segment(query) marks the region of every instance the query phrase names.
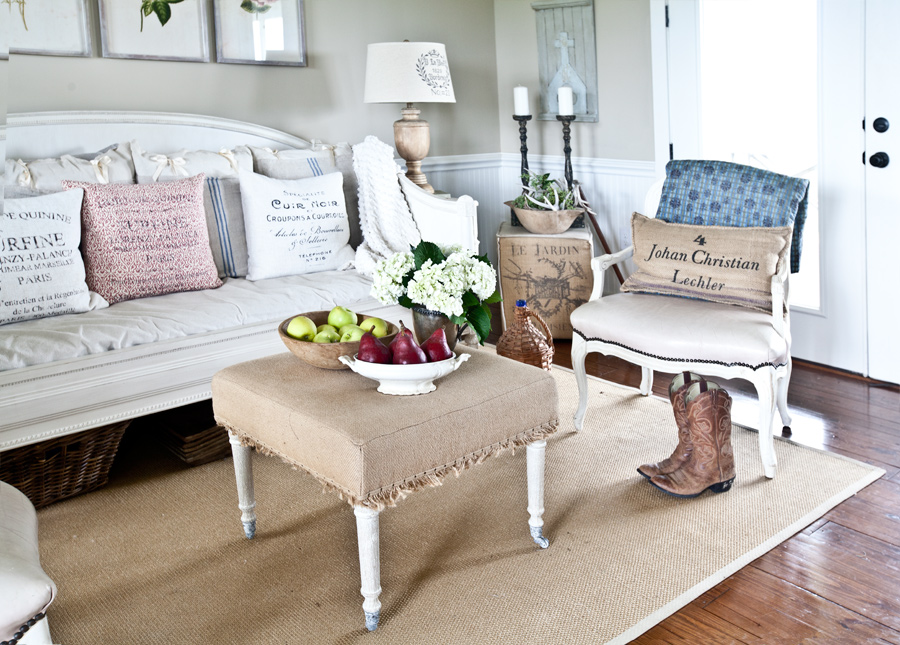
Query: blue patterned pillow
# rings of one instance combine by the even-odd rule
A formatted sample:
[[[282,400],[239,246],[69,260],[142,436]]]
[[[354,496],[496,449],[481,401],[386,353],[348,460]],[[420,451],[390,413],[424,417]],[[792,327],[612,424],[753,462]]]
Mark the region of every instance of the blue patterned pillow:
[[[769,227],[793,226],[791,249],[791,273],[798,273],[802,242],[802,233],[807,213],[809,181],[743,165],[720,161],[686,160],[673,160],[668,163],[657,218],[668,222],[699,225],[716,225],[740,227],[760,226]]]

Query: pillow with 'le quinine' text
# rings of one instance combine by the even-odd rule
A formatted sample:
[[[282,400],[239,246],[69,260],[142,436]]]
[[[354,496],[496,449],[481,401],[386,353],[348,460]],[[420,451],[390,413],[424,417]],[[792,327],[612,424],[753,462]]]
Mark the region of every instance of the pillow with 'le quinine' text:
[[[85,278],[85,269],[79,249],[81,238],[81,225],[80,216],[83,194],[81,189],[67,192],[17,199],[6,199],[0,217],[0,324],[10,323],[56,315],[82,312],[108,305],[103,299],[89,291]]]

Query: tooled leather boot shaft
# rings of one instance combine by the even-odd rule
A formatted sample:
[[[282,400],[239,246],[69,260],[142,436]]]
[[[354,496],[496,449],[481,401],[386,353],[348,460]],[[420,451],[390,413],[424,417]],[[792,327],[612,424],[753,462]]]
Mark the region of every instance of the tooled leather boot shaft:
[[[667,458],[660,462],[641,465],[637,469],[640,474],[648,478],[658,475],[670,473],[680,468],[689,456],[692,449],[691,436],[688,428],[688,424],[685,400],[685,395],[691,385],[704,380],[703,376],[687,372],[675,376],[669,388],[670,401],[672,405],[677,430],[678,442],[672,454]]]
[[[679,469],[671,473],[653,477],[651,483],[668,493],[678,496],[693,497],[708,489],[718,492],[729,490],[735,476],[735,466],[731,438],[731,413],[732,401],[727,392],[721,389],[710,389],[693,397],[686,396],[687,421],[693,449],[689,457]]]

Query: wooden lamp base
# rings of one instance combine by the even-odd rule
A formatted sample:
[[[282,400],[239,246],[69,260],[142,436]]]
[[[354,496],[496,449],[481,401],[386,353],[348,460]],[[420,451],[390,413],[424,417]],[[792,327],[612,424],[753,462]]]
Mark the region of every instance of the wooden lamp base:
[[[430,147],[430,132],[428,122],[418,118],[421,111],[408,103],[406,108],[402,109],[402,119],[395,121],[394,126],[395,145],[399,156],[406,161],[407,169],[406,175],[408,179],[429,193],[434,193],[434,188],[428,183],[425,175],[421,169],[422,162],[427,155]]]

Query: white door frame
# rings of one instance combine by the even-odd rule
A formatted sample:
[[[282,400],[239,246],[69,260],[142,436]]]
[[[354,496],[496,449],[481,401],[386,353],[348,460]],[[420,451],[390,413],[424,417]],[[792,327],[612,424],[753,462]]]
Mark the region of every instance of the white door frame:
[[[824,187],[820,195],[820,240],[821,310],[792,307],[793,356],[863,374],[868,374],[866,301],[865,175],[861,160],[863,149],[864,83],[865,0],[819,0],[819,107],[820,185]],[[695,36],[699,19],[696,10],[697,0],[649,0],[651,15],[651,51],[654,112],[656,165],[658,175],[663,176],[671,142],[678,158],[690,158],[699,152],[699,83],[688,73],[679,79],[677,101],[670,101],[669,62],[682,63],[684,69],[698,69],[698,56]],[[671,28],[666,29],[667,3],[670,10]],[[673,110],[670,106],[673,102],[681,105]],[[828,69],[828,78],[821,72]]]

